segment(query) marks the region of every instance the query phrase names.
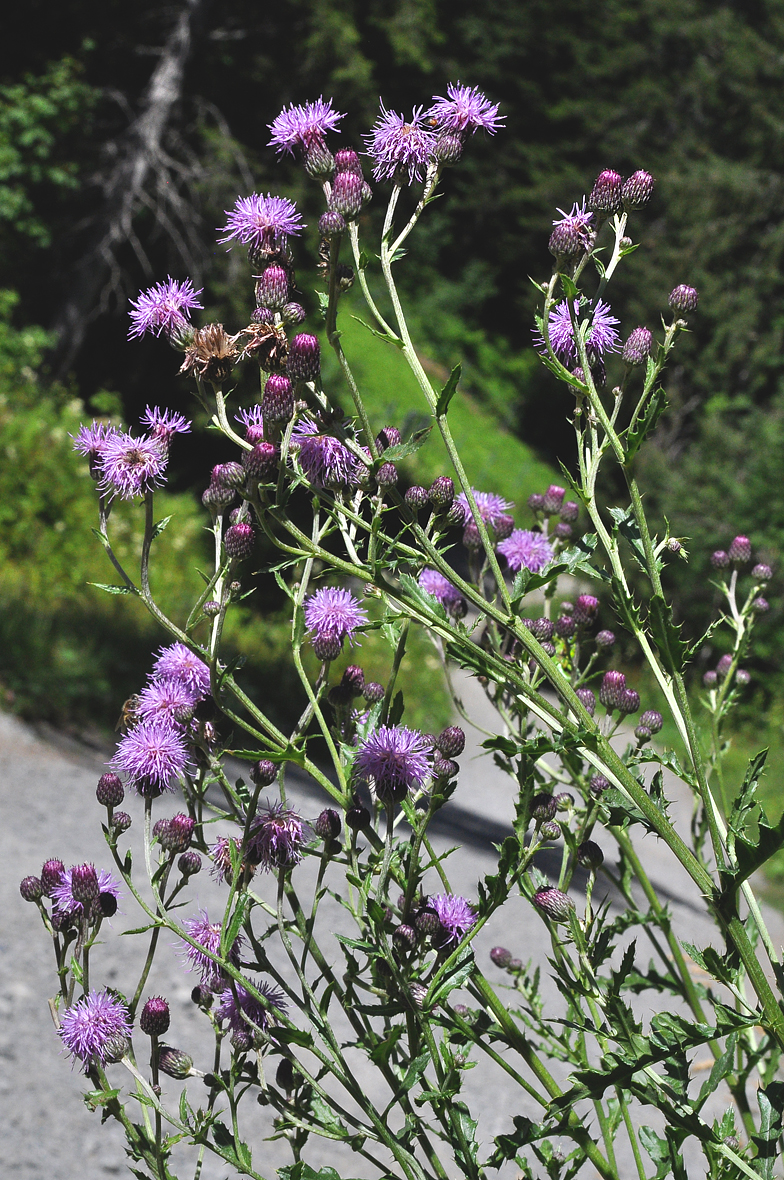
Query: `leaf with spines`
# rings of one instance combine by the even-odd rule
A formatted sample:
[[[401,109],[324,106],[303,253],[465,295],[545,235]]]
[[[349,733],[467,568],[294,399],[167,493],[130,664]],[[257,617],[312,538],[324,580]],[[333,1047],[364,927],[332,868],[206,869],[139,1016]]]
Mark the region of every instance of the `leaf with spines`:
[[[452,370],[451,374],[442,390],[438,396],[436,407],[436,414],[438,418],[446,415],[449,405],[455,393],[456,393],[462,370],[462,366],[458,363]]]

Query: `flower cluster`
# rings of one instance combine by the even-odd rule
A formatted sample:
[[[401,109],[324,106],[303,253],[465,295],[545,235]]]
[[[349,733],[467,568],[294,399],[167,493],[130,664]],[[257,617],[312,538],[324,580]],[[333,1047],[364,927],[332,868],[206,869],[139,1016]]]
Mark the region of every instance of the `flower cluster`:
[[[65,1048],[73,1058],[81,1061],[87,1070],[96,1063],[102,1066],[120,1059],[127,1051],[132,1030],[127,1007],[107,990],[100,991],[92,990],[61,1014],[58,1032]]]
[[[96,481],[101,494],[110,498],[117,496],[125,500],[144,495],[161,484],[168,463],[170,442],[174,434],[189,432],[190,424],[182,415],[148,406],[141,420],[150,430],[149,434],[137,436],[96,420],[88,427],[82,426],[74,439],[74,450],[88,458],[91,475]]]

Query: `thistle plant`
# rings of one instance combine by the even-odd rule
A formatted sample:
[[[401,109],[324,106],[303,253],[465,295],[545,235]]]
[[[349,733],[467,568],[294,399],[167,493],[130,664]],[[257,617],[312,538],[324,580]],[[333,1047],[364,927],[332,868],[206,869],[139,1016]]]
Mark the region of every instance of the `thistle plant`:
[[[239,1175],[267,1174],[245,1141],[249,1123],[291,1143],[287,1180],[318,1174],[320,1140],[336,1140],[377,1173],[413,1180],[477,1179],[512,1165],[523,1176],[623,1178],[619,1139],[639,1178],[686,1175],[684,1145],[702,1152],[701,1176],[777,1176],[784,1089],[777,1072],[784,1043],[781,958],[767,930],[750,879],[784,840],[784,825],[770,825],[754,797],[765,754],[754,758],[742,783],[726,781],[725,722],[749,678],[743,666],[772,572],[742,535],[711,559],[724,606],[703,637],[681,635],[668,598],[668,563],[688,558],[684,540],[647,521],[635,458],[667,407],[662,374],[699,297],[688,284],[675,285],[659,329],[624,325],[608,300],[615,271],[636,247],[630,235],[655,186],[649,173],[602,171],[585,198],[554,222],[548,246],[555,261],[532,333],[543,363],[574,397],[575,462],[522,508],[469,481],[449,426],[459,366],[440,391],[432,386],[413,343],[395,277],[412,234],[475,133],[502,130],[497,106],[461,82],[406,117],[383,107],[365,142],[374,184],[388,193],[378,248],[363,249],[364,207],[376,198],[355,148],[329,146],[342,117],[327,100],[286,108],[271,126],[271,145],[298,158],[322,193],[320,335],[302,332],[292,268],[302,218],[285,196],[245,194],[228,213],[218,240],[248,252],[248,325],[193,324],[200,302],[191,282],[166,279],[132,302],[130,335],[153,332],[180,351],[197,400],[236,453],[205,476],[204,507],[213,541],[213,566],[187,620],[166,618],[150,588],[152,550],[168,521],[155,521],[155,494],[187,419],[163,407],[147,408],[140,434],[95,421],[74,439],[96,483],[100,540],[119,580],[104,589],[138,597],[162,626],[162,648],[125,716],[125,731],[95,793],[105,812],[106,868],[51,860],[20,886],[53,941],[59,989],[50,1004],[64,1049],[85,1071],[91,1104],[124,1125],[136,1176],[176,1177],[181,1142],[215,1154]],[[494,707],[497,724],[483,744],[508,776],[509,831],[495,867],[467,897],[451,888],[449,856],[435,852],[430,825],[461,793],[462,724],[428,735],[408,725],[399,680],[412,628],[430,636],[460,713],[455,670],[473,677]],[[223,656],[224,621],[243,596],[260,535],[269,543],[261,575],[278,581],[291,609],[291,655],[307,702],[295,727],[284,733],[244,689],[241,667]],[[342,297],[357,282],[372,332],[402,352],[419,386],[430,427],[402,438],[402,424],[373,423],[339,332]],[[634,841],[653,833],[693,883],[716,930],[716,947],[679,942]],[[152,962],[175,942],[215,1048],[207,1062],[178,1040],[166,997],[148,993]],[[485,963],[475,959],[474,940],[511,896],[524,899],[530,923],[544,923],[553,950],[547,967],[522,961],[526,931],[510,928]],[[140,911],[138,975],[106,987],[107,927],[120,895]],[[466,1073],[480,1057],[504,1078],[509,1094],[507,1129],[491,1139],[472,1114]],[[140,570],[125,569],[112,546],[112,508],[118,498],[140,507]],[[449,465],[430,487],[406,486],[406,459],[441,439]],[[729,630],[733,650],[696,685],[689,667],[717,625]],[[385,684],[365,681],[361,641],[376,629],[391,643]],[[613,663],[619,626],[648,672],[649,702]],[[663,772],[676,776],[694,800],[691,830],[681,831],[670,815]],[[317,816],[300,816],[286,797],[292,773],[308,776],[324,800]],[[351,935],[322,930],[317,917],[328,888],[354,923]],[[258,404],[232,405],[237,366],[260,368]],[[224,891],[221,914],[198,907],[194,885],[208,869]],[[130,824],[144,824],[144,866],[123,850]],[[626,491],[615,506],[596,498],[606,468]],[[321,382],[321,349],[334,350],[342,386]],[[728,1102],[723,1118],[709,1119],[705,1102],[720,1086]],[[700,1087],[688,1075],[698,1051],[713,1063]],[[156,819],[159,799],[176,791],[180,813]],[[317,876],[312,896],[302,899],[299,881],[309,860]],[[355,1053],[377,1077],[372,1087],[357,1079]],[[180,1086],[176,1102],[163,1097],[161,1073]],[[651,1107],[664,1116],[663,1136],[645,1123]]]

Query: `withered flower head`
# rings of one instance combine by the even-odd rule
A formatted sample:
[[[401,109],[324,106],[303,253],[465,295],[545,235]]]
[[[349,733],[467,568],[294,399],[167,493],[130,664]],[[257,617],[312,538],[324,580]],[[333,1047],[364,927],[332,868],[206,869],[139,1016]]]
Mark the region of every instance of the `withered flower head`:
[[[237,342],[239,335],[229,337],[222,324],[213,323],[195,331],[191,343],[185,352],[185,358],[180,370],[181,373],[194,373],[199,379],[220,382],[227,378],[240,354]]]
[[[254,357],[265,372],[279,372],[284,369],[288,348],[288,340],[283,326],[267,323],[250,323],[241,334],[244,338],[242,358]]]

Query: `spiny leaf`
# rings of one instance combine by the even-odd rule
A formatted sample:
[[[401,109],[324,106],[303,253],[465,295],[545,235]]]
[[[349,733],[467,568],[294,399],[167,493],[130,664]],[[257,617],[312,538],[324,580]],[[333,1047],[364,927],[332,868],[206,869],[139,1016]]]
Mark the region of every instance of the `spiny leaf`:
[[[461,365],[458,363],[452,370],[451,374],[437,399],[436,414],[439,418],[447,413],[448,407],[457,389],[462,370]]]
[[[645,440],[654,430],[662,414],[668,405],[668,400],[663,390],[659,386],[650,396],[642,412],[628,432],[626,438],[626,449],[627,463],[632,460]]]
[[[135,589],[127,586],[119,586],[92,582],[88,582],[87,584],[113,595],[127,595],[136,593]]]

